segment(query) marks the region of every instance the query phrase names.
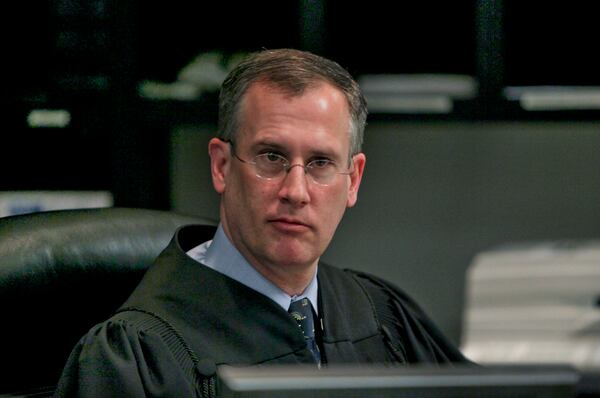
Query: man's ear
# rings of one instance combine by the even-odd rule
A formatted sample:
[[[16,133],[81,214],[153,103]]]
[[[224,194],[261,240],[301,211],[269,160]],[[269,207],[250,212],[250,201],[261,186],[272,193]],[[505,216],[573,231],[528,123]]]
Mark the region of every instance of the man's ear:
[[[355,205],[357,201],[358,196],[358,192],[362,178],[365,166],[366,161],[366,157],[362,152],[353,156],[353,171],[350,175],[350,185],[348,189],[348,194],[347,207],[351,207]]]
[[[210,158],[210,166],[213,185],[214,189],[220,194],[224,192],[226,185],[226,177],[228,172],[230,159],[230,145],[226,142],[218,138],[213,138],[209,141],[208,150]]]

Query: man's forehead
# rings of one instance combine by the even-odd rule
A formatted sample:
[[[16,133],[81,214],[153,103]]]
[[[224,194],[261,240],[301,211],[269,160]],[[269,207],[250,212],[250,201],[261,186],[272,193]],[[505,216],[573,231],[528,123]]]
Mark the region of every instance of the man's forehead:
[[[257,81],[247,91],[238,113],[238,128],[236,141],[254,146],[259,145],[269,145],[285,147],[289,147],[294,138],[309,136],[313,142],[304,142],[305,147],[322,148],[320,152],[327,153],[345,152],[349,150],[351,136],[350,134],[351,124],[347,102],[342,91],[327,82],[320,82],[297,95],[293,95],[270,83]],[[340,149],[337,137],[344,141]],[[301,132],[299,127],[304,124],[305,132]],[[287,124],[291,119],[292,125]],[[300,120],[300,124],[293,122]]]

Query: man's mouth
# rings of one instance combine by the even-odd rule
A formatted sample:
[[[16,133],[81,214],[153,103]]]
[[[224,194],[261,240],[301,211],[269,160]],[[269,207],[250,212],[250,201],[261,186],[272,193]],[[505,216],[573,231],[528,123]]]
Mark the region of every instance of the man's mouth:
[[[300,220],[295,218],[285,217],[279,217],[270,220],[269,222],[277,229],[287,232],[302,232],[306,231],[311,228],[310,225]]]

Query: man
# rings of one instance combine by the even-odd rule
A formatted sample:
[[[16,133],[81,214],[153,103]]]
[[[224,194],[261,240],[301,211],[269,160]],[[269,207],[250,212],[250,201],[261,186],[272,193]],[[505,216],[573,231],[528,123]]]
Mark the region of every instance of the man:
[[[72,352],[60,383],[57,395],[102,396],[214,396],[215,365],[246,365],[292,363],[312,363],[316,366],[339,363],[400,363],[465,361],[461,354],[444,338],[412,301],[396,288],[373,276],[320,264],[318,260],[330,242],[346,208],[354,206],[367,159],[360,149],[367,111],[364,99],[352,77],[336,63],[309,53],[292,50],[274,50],[252,54],[232,71],[222,86],[219,107],[219,135],[208,143],[214,189],[221,195],[219,229],[203,226],[182,227],[117,315],[92,329]]]

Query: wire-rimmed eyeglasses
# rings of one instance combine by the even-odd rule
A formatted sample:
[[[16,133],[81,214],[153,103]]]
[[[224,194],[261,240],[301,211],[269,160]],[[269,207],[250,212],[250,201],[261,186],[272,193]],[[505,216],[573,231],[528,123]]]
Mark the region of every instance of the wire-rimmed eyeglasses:
[[[292,168],[297,166],[303,168],[306,175],[308,175],[313,182],[319,185],[326,186],[331,185],[337,175],[350,175],[354,171],[340,171],[340,167],[335,161],[325,158],[319,158],[312,160],[305,165],[301,164],[291,164],[287,158],[275,152],[270,152],[260,153],[250,160],[244,160],[237,155],[233,142],[227,141],[231,146],[232,152],[235,158],[241,162],[253,166],[257,177],[267,180],[275,180],[282,179]]]

